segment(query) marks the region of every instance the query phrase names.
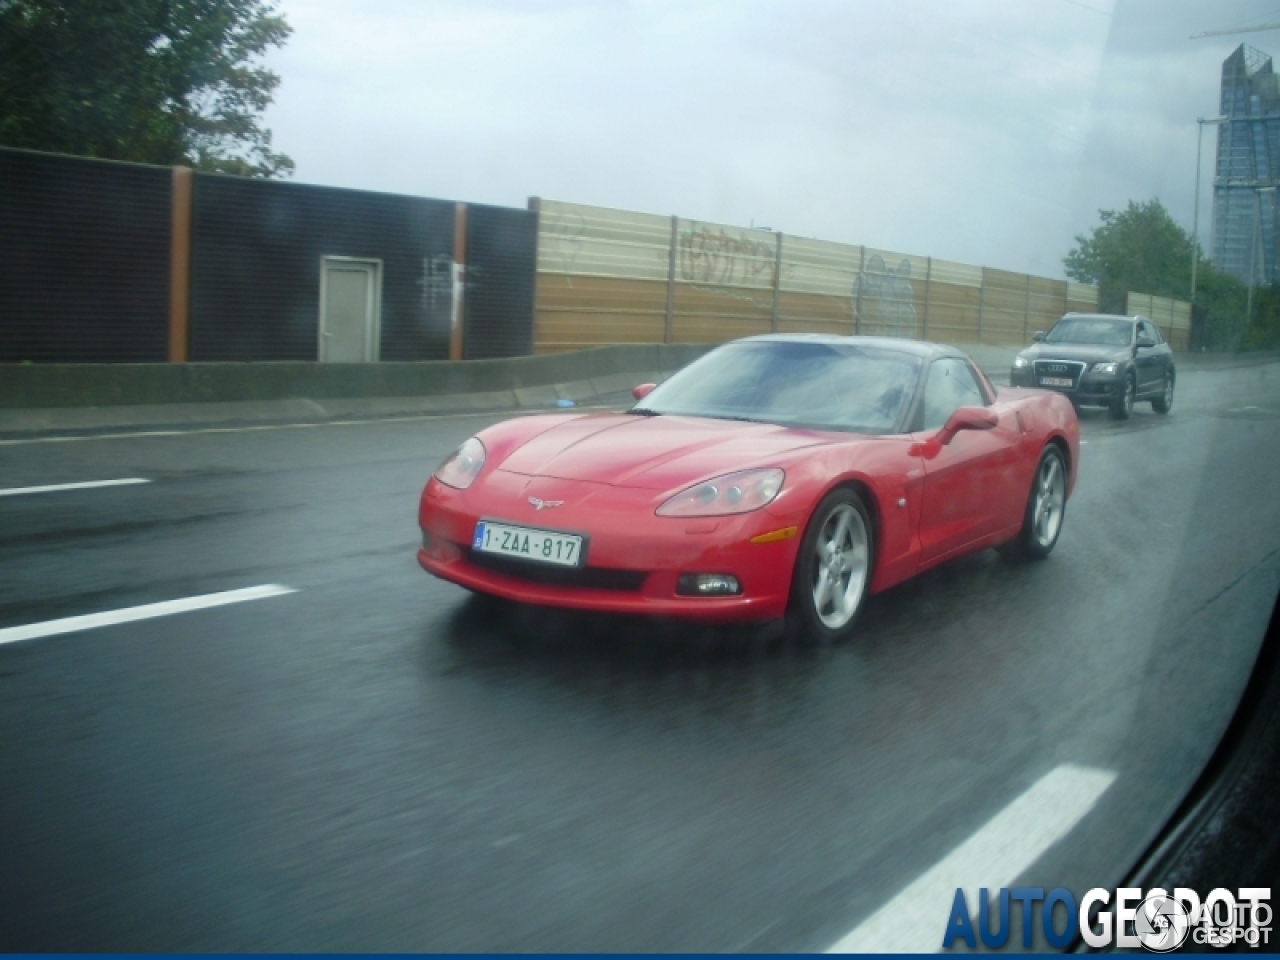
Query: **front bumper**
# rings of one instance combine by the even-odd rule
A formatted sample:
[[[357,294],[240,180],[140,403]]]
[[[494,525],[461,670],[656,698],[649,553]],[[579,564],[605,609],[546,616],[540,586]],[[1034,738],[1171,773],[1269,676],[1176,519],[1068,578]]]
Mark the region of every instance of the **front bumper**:
[[[1010,386],[1050,390],[1068,396],[1076,405],[1087,406],[1109,406],[1121,397],[1124,389],[1124,378],[1120,375],[1098,375],[1087,369],[1070,387],[1041,385],[1033,367],[1029,366],[1023,368],[1011,367],[1010,378]]]
[[[485,477],[481,490],[458,491],[430,480],[420,502],[419,521],[425,541],[416,556],[421,567],[438,577],[473,590],[524,603],[576,609],[715,622],[764,621],[784,616],[803,520],[765,510],[736,516],[690,519],[656,517],[653,512],[664,496],[654,492],[567,481],[546,481],[511,474]],[[529,527],[585,534],[588,538],[584,568],[562,568],[473,553],[471,544],[477,521],[482,518]],[[675,593],[680,573],[729,574],[739,579],[741,594],[691,597]],[[566,501],[562,508],[537,512],[526,504],[529,494]],[[795,535],[765,543],[750,543],[751,538],[796,525]]]

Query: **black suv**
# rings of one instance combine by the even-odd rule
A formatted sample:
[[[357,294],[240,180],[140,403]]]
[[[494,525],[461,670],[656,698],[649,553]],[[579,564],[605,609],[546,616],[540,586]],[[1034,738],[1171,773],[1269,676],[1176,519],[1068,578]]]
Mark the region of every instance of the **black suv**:
[[[1034,334],[1035,345],[1018,353],[1011,370],[1011,386],[1048,388],[1066,394],[1074,405],[1106,406],[1117,420],[1129,417],[1135,401],[1149,400],[1157,413],[1167,414],[1172,406],[1176,373],[1172,351],[1153,321],[1143,316],[1068,313],[1048,331]]]

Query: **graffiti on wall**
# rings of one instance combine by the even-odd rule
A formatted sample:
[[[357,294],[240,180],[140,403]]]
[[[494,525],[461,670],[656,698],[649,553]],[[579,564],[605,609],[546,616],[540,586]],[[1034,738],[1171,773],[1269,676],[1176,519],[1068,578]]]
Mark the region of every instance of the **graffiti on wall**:
[[[866,263],[863,272],[856,277],[852,292],[856,322],[859,329],[870,327],[885,328],[884,332],[914,337],[917,320],[911,277],[912,267],[910,261],[904,257],[896,268],[889,268],[880,254],[873,254]]]
[[[774,243],[754,240],[742,235],[735,236],[722,229],[691,225],[689,229],[681,232],[678,237],[677,261],[680,281],[713,285],[772,285],[775,262],[775,248]]]

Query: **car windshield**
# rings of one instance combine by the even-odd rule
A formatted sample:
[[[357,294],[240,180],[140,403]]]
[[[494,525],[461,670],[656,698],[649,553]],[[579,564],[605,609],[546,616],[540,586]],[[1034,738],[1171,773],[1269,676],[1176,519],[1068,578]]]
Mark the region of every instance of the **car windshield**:
[[[658,387],[633,412],[737,419],[874,434],[892,433],[898,428],[918,380],[921,360],[909,353],[865,345],[815,342],[758,341],[731,344],[714,351]]]
[[[1045,342],[1054,343],[1083,344],[1095,344],[1125,346],[1129,344],[1133,325],[1131,321],[1092,317],[1075,317],[1063,319],[1053,326],[1045,338]]]

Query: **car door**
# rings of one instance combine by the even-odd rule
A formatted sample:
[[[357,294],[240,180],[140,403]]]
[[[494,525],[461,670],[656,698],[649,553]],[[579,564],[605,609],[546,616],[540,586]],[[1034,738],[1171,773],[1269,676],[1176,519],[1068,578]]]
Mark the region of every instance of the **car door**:
[[[1154,324],[1142,319],[1137,325],[1135,353],[1136,387],[1139,395],[1148,395],[1158,390],[1163,381],[1164,369],[1164,362],[1158,333],[1155,332]]]
[[[1152,390],[1154,394],[1159,394],[1162,390],[1165,379],[1169,374],[1173,365],[1172,348],[1169,342],[1165,340],[1158,326],[1152,322],[1152,327],[1157,346],[1155,352],[1157,360],[1155,378]]]
[[[923,401],[922,429],[915,435],[924,454],[925,475],[920,523],[921,563],[930,565],[958,552],[975,541],[1002,528],[1008,499],[1013,494],[1018,464],[1017,446],[1022,436],[1014,412],[1002,404],[992,404],[980,386],[968,363],[961,358],[947,357],[934,360],[927,375]],[[935,436],[956,408],[963,406],[986,406],[998,415],[998,423],[992,430],[959,430],[948,444],[938,446]]]

